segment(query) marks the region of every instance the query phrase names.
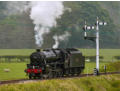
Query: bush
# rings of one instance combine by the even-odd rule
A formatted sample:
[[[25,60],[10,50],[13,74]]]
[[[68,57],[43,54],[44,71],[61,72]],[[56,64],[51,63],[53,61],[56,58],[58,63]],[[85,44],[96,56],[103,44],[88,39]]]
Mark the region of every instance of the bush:
[[[108,72],[119,71],[120,71],[120,62],[112,62],[106,65],[106,69]],[[104,67],[101,67],[100,71],[103,72],[104,72]]]

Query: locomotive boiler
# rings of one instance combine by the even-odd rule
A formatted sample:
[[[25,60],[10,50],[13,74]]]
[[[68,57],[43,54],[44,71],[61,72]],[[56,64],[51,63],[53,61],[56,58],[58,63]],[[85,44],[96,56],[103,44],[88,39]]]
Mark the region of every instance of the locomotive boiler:
[[[34,79],[37,78],[51,78],[64,76],[71,75],[71,76],[74,75],[78,75],[82,72],[85,67],[85,58],[79,50],[74,48],[69,48],[65,49],[45,49],[43,50],[37,49],[37,51],[31,54],[30,57],[30,64],[27,64],[27,69],[25,69],[25,71],[31,80],[33,77]]]

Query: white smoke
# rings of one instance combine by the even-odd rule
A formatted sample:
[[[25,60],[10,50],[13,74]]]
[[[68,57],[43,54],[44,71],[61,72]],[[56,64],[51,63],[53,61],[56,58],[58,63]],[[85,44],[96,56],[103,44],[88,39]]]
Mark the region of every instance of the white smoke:
[[[54,35],[53,38],[55,41],[55,43],[52,48],[58,48],[60,41],[67,41],[69,36],[70,36],[70,33],[66,31],[63,35],[58,35],[60,36]]]
[[[42,2],[31,2],[30,5],[31,6],[30,17],[33,21],[34,25],[35,23],[35,27],[34,31],[35,29],[35,34],[36,44],[40,47],[42,46],[44,39],[43,40],[43,35],[48,33],[50,32],[50,28],[54,26],[56,26],[57,22],[56,21],[57,18],[61,18],[59,17],[63,14],[64,8],[63,3],[61,2],[44,2],[40,1]]]
[[[54,35],[53,38],[55,41],[55,43],[52,48],[58,48],[59,44],[58,36],[56,35]]]
[[[8,9],[7,14],[18,14],[22,12],[30,11],[30,17],[29,15],[30,19],[34,20],[33,21],[34,26],[35,25],[34,29],[35,33],[36,44],[40,47],[42,46],[44,40],[43,35],[49,33],[50,31],[50,27],[51,29],[54,25],[54,28],[57,24],[56,19],[61,18],[59,17],[63,14],[64,10],[64,6],[62,1],[25,1],[21,2],[17,1],[12,1],[14,2],[8,2],[7,7]]]

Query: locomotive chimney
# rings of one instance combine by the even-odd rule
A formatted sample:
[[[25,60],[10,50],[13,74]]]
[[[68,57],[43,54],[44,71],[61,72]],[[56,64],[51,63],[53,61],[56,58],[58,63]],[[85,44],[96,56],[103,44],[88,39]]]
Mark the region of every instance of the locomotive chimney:
[[[40,52],[40,49],[36,49],[37,52]]]

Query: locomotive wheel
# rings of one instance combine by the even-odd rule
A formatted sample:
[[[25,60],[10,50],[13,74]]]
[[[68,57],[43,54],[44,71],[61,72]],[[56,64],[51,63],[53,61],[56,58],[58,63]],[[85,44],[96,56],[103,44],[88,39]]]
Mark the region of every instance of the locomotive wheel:
[[[53,78],[53,72],[51,71],[50,73],[49,71],[48,78]]]
[[[77,69],[77,75],[80,75],[81,71],[81,69]]]
[[[75,73],[74,68],[71,68],[70,71],[71,76],[74,76]]]
[[[56,78],[56,72],[53,72],[53,78]]]
[[[57,71],[56,73],[56,77],[59,77],[59,73]]]
[[[61,73],[61,77],[63,77],[63,70]]]
[[[72,73],[71,72],[71,76],[74,76],[76,74]]]
[[[74,68],[74,74],[77,75],[79,74],[78,68]]]
[[[56,72],[52,72],[53,74],[52,73],[52,78],[56,78]]]
[[[47,78],[53,78],[53,73],[52,69],[49,69],[46,74]]]
[[[68,76],[69,74],[69,69],[66,69],[65,71],[65,75]]]
[[[63,77],[63,72],[61,70],[59,77]]]
[[[29,75],[29,79],[32,79],[32,75],[30,73]]]
[[[62,69],[57,69],[56,74],[57,77],[62,77],[63,74]]]
[[[57,77],[61,77],[61,72],[57,72]]]
[[[38,77],[35,76],[32,78],[36,79]]]

